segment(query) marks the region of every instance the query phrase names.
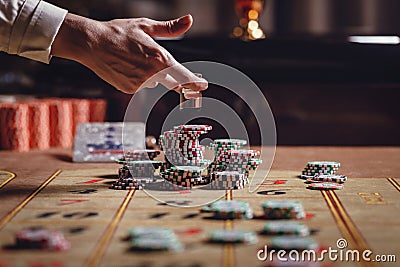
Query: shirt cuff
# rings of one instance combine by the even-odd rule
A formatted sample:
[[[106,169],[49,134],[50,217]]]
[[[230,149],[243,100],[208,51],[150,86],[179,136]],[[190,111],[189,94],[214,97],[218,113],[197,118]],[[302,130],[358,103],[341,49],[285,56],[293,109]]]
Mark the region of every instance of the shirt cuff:
[[[13,26],[9,46],[9,53],[18,55],[46,63],[49,63],[51,58],[51,46],[62,24],[68,11],[43,1],[35,0],[26,0]]]

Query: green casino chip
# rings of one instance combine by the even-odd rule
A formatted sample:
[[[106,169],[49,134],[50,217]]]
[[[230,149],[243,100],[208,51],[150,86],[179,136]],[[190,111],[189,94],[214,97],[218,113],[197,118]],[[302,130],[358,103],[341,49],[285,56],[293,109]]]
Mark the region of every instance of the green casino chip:
[[[217,243],[237,243],[252,244],[256,244],[258,241],[257,235],[254,232],[238,230],[215,230],[210,233],[209,238],[210,242]]]
[[[310,235],[310,231],[307,225],[304,224],[299,222],[287,221],[272,221],[274,222],[269,222],[265,224],[263,229],[263,233],[267,235],[292,235],[301,236],[305,237]]]
[[[307,237],[285,236],[278,236],[280,237],[275,237],[271,238],[270,243],[270,247],[275,249],[290,250],[316,250],[318,247],[318,243],[314,240],[311,238]]]

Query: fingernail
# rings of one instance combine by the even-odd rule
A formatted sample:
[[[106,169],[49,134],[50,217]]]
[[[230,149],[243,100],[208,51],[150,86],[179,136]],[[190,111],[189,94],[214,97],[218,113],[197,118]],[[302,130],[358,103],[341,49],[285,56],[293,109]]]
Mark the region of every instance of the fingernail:
[[[180,24],[184,24],[185,25],[190,23],[192,19],[192,17],[189,13],[188,15],[183,16],[178,19],[178,23]]]

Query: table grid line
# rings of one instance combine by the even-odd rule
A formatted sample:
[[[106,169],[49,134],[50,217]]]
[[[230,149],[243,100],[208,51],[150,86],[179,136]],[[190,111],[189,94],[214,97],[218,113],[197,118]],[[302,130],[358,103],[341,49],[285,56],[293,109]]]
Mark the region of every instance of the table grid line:
[[[4,217],[0,220],[0,230],[13,218],[17,215],[17,213],[23,209],[34,197],[38,194],[51,182],[62,172],[59,168],[57,171],[56,171],[48,178],[33,192],[12,210]]]

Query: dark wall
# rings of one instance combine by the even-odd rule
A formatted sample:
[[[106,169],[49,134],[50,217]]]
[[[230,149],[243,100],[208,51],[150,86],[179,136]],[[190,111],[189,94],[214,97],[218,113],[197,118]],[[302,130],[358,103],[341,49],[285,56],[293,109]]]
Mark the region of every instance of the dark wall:
[[[196,20],[193,28],[182,41],[160,41],[180,62],[200,60],[216,61],[235,67],[253,79],[262,90],[273,110],[277,126],[279,144],[318,145],[400,145],[400,116],[398,100],[400,95],[400,45],[366,45],[349,43],[346,37],[350,34],[400,34],[400,17],[396,13],[400,7],[400,2],[395,0],[348,1],[344,0],[267,0],[265,10],[261,17],[260,23],[267,33],[267,39],[253,42],[244,42],[226,37],[237,23],[232,0],[182,0],[164,1],[160,0],[132,1],[68,1],[57,0],[53,2],[69,9],[73,12],[99,19],[135,16],[147,16],[159,19],[169,18],[191,12]],[[86,68],[74,62],[54,58],[50,66],[25,59],[0,53],[0,93],[43,96],[74,97],[105,97],[109,100],[108,121],[121,121],[130,97],[115,90]],[[247,121],[252,121],[245,103],[234,103],[238,113]],[[161,114],[149,128],[149,133],[158,135],[163,116]],[[166,101],[161,103],[158,112],[164,115],[172,106]],[[211,86],[206,95],[218,92]],[[226,102],[236,102],[226,95]]]
[[[274,38],[253,42],[243,42],[227,39],[207,39],[199,38],[177,42],[162,43],[182,61],[199,60],[213,60],[233,66],[252,78],[262,90],[274,112],[277,128],[279,144],[296,145],[400,145],[400,140],[400,106],[398,102],[400,95],[400,50],[399,45],[365,45],[348,43],[345,38]],[[249,112],[239,104],[238,112],[245,116]]]

